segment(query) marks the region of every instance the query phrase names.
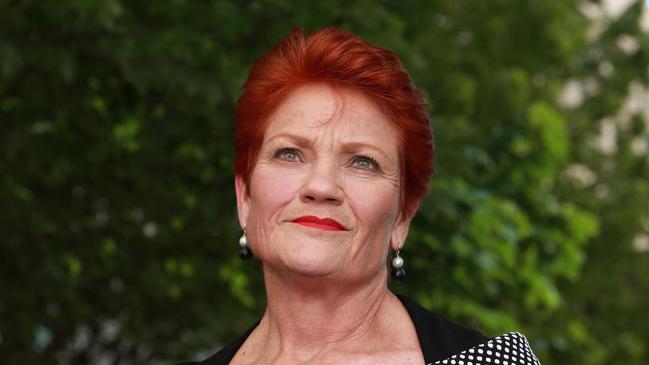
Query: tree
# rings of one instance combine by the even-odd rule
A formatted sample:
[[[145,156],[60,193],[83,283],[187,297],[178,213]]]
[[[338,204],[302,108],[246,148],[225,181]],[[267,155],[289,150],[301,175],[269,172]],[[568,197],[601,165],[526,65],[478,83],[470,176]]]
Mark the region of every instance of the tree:
[[[396,51],[429,102],[438,149],[437,174],[415,220],[403,253],[410,279],[392,289],[415,296],[423,305],[492,334],[516,329],[526,334],[545,364],[647,363],[649,323],[639,315],[649,299],[647,253],[633,251],[647,246],[649,206],[646,99],[630,108],[626,96],[646,92],[649,38],[638,28],[643,5],[639,0],[617,18],[592,18],[601,6],[598,2],[507,0],[378,1],[299,1],[127,2],[116,0],[74,0],[65,2],[3,1],[0,5],[0,173],[1,230],[0,356],[8,363],[35,364],[62,363],[160,364],[203,356],[243,331],[260,315],[265,302],[259,266],[236,258],[239,228],[235,212],[232,170],[233,110],[247,72],[253,61],[297,24],[310,31],[335,23],[377,44]],[[615,130],[614,151],[601,148],[600,130]]]

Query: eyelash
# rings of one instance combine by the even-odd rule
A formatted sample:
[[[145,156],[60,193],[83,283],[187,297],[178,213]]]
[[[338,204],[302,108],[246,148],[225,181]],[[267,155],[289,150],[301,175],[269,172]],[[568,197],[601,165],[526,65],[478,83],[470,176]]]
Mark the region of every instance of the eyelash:
[[[373,158],[368,156],[361,155],[359,156],[354,156],[352,159],[352,164],[360,162],[369,162],[371,166],[370,168],[362,168],[360,169],[371,171],[379,171],[380,167],[377,161]]]
[[[276,151],[273,156],[275,158],[279,158],[286,161],[295,161],[295,160],[288,159],[282,157],[286,153],[292,153],[296,155],[296,159],[300,159],[301,157],[299,151],[293,148],[284,147],[286,148],[281,148]]]
[[[301,160],[301,156],[300,152],[296,149],[288,147],[278,149],[274,154],[273,157],[286,161],[290,162],[294,161]],[[360,169],[363,170],[371,171],[375,172],[380,170],[380,166],[377,161],[373,158],[369,156],[363,155],[356,155],[351,160],[352,165],[356,164],[360,162],[366,162],[372,165],[368,168],[357,167]],[[290,153],[295,155],[295,159],[289,159],[285,158],[285,154]]]

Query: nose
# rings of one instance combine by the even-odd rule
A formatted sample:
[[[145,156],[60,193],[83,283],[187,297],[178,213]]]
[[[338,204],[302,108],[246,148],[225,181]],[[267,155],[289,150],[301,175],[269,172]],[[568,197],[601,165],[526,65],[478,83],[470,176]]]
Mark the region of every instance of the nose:
[[[321,163],[315,164],[307,176],[300,192],[300,198],[305,203],[312,203],[316,202],[327,203],[335,205],[340,205],[343,201],[343,193],[341,188],[336,170],[332,165],[322,161]]]

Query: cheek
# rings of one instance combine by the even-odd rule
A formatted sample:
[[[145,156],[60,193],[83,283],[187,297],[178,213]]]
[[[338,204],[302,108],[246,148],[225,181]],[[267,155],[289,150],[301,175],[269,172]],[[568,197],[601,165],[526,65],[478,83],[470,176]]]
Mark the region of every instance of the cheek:
[[[275,169],[269,169],[261,167],[255,170],[251,178],[251,214],[259,218],[258,214],[262,213],[271,216],[278,214],[280,209],[291,201],[294,197],[298,188],[297,179],[292,178],[287,174]]]
[[[393,185],[385,184],[363,184],[358,186],[355,186],[348,191],[348,198],[353,209],[359,220],[367,227],[371,227],[369,231],[374,231],[378,227],[389,229],[396,218],[398,211],[398,192]]]
[[[349,191],[348,197],[350,205],[359,222],[359,230],[353,250],[352,259],[355,263],[360,263],[360,266],[373,270],[384,267],[389,247],[390,237],[398,212],[398,191],[392,184],[365,184]]]

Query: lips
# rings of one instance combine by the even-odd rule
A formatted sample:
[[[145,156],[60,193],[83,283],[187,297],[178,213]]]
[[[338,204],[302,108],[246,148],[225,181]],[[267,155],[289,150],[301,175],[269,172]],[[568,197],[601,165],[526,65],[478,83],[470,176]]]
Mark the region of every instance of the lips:
[[[291,222],[314,228],[323,230],[336,231],[343,231],[347,229],[334,219],[326,218],[319,218],[315,216],[303,216],[295,219]]]

